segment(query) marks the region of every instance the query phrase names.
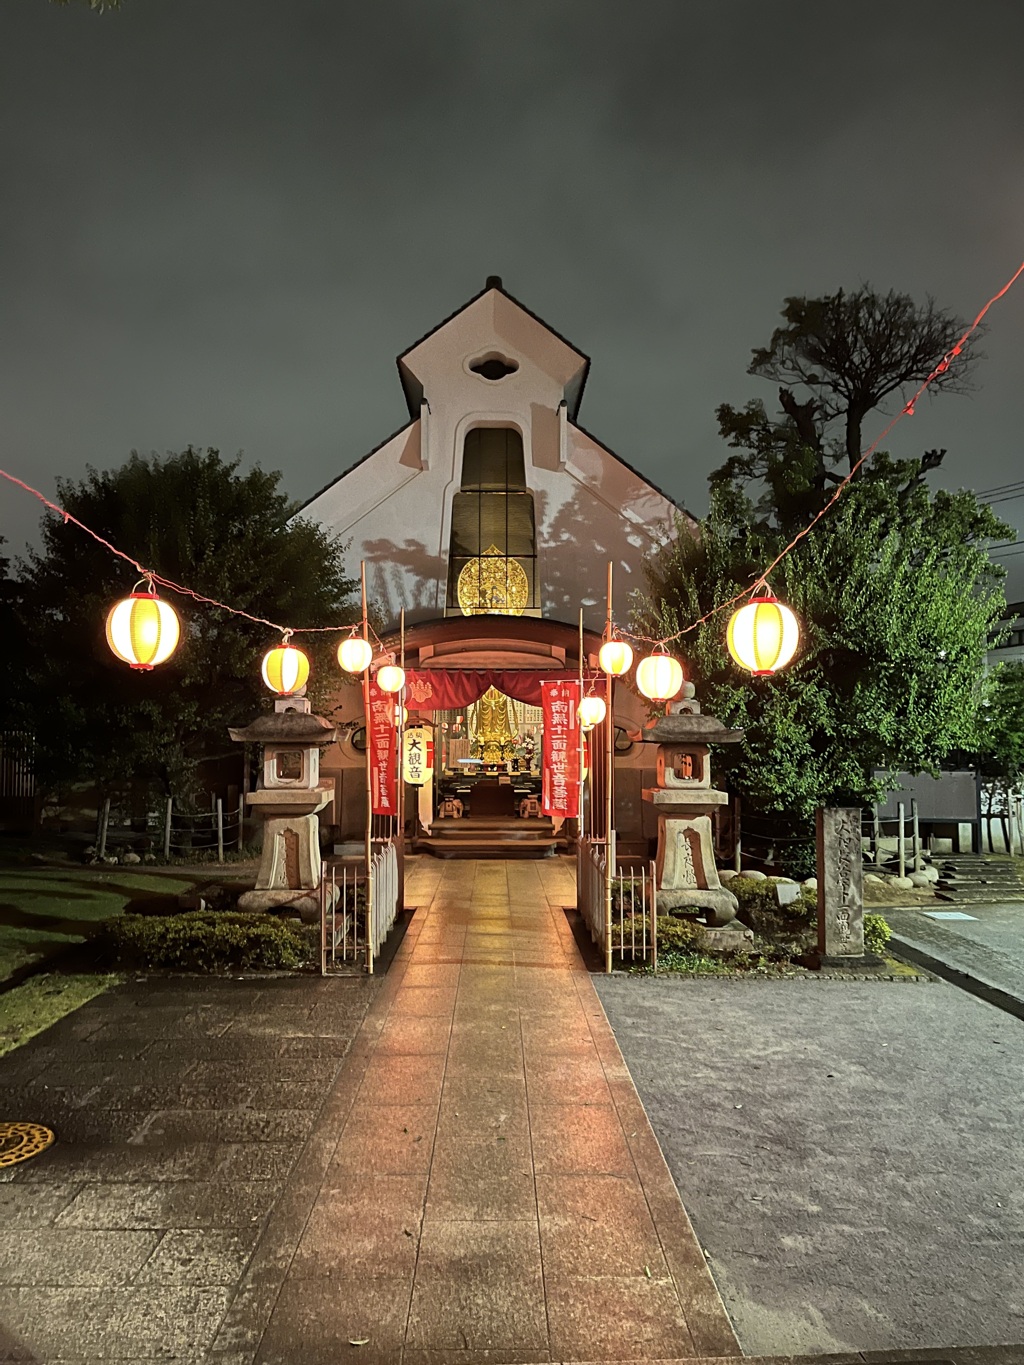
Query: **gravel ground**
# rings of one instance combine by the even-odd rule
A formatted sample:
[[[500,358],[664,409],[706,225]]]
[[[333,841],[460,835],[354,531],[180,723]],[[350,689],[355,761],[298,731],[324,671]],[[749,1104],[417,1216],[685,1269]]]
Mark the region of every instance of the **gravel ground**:
[[[942,982],[921,983],[695,980],[686,982],[597,977],[598,990],[746,1353],[873,1350],[1024,1343],[1024,1195],[1019,1174],[1024,1162],[1024,1024]]]

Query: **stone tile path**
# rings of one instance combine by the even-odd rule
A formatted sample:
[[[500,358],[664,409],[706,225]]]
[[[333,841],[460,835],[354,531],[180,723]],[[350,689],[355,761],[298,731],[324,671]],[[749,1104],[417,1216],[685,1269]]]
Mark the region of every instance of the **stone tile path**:
[[[334,1361],[360,1341],[359,1361],[426,1365],[430,1362],[615,1360],[739,1355],[734,1335],[562,911],[576,897],[571,865],[564,862],[423,862],[411,872],[407,900],[421,907],[369,1013],[328,1107],[332,1131],[309,1173],[309,1213],[284,1274],[280,1273],[293,1230],[282,1223],[279,1246],[269,1242],[216,1344],[227,1360],[256,1345],[258,1365]],[[280,1285],[265,1330],[251,1316],[263,1293],[268,1301]]]
[[[180,1365],[316,1365],[339,1358],[406,1365],[738,1357],[737,1342],[561,908],[575,899],[572,865],[562,860],[515,863],[422,861],[411,862],[407,901],[420,907],[386,977],[371,979],[132,983],[93,1003],[0,1063],[3,1109],[56,1127],[59,1145],[0,1182],[0,1360],[75,1361],[164,1359]]]

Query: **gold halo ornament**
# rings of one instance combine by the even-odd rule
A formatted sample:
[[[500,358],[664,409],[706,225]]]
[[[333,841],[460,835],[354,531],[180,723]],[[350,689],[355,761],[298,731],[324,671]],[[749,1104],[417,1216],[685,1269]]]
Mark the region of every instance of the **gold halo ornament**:
[[[270,690],[281,696],[293,695],[306,685],[310,670],[309,659],[303,651],[287,643],[283,643],[268,652],[263,658],[261,671],[264,682]]]
[[[583,698],[578,709],[578,715],[581,726],[585,730],[590,730],[603,721],[607,710],[605,701],[600,697],[592,695]]]
[[[523,566],[515,558],[504,555],[494,543],[479,556],[467,561],[460,572],[457,581],[457,601],[464,616],[484,614],[522,615],[529,604],[530,596],[529,580]]]
[[[337,653],[339,664],[344,671],[353,674],[362,673],[369,667],[373,657],[372,647],[367,640],[357,635],[352,635],[339,645]]]
[[[679,661],[667,653],[662,645],[655,652],[641,660],[637,666],[636,675],[637,686],[641,693],[649,699],[658,702],[667,701],[675,697],[682,687],[685,678],[683,669]]]
[[[604,642],[599,651],[599,664],[603,671],[610,676],[617,677],[625,675],[632,666],[633,658],[633,651],[630,645],[621,639],[614,638]]]
[[[727,647],[732,658],[754,676],[771,675],[791,661],[799,643],[799,626],[796,617],[789,607],[778,601],[766,587],[762,595],[755,597],[732,615],[727,628]]]
[[[168,659],[178,643],[180,631],[177,615],[171,605],[159,598],[154,590],[142,592],[134,591],[111,609],[106,618],[106,640],[112,652],[133,669],[147,671]]]

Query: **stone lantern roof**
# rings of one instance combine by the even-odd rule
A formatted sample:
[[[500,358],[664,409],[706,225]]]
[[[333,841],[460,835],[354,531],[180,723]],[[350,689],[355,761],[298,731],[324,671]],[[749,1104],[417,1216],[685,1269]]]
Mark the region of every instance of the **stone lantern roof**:
[[[262,715],[245,727],[229,727],[229,734],[232,740],[238,742],[254,742],[266,744],[286,744],[306,746],[323,746],[333,743],[337,737],[337,728],[324,718],[314,714],[290,710],[271,713]]]
[[[716,718],[708,715],[682,712],[659,717],[654,724],[642,732],[644,742],[660,743],[729,744],[741,741],[744,734],[743,729],[730,729]]]

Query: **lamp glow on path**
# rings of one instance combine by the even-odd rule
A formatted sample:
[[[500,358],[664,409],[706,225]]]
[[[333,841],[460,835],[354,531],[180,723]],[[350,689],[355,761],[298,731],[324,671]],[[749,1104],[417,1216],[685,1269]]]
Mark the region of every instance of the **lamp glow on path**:
[[[308,658],[303,651],[289,644],[283,644],[272,649],[264,656],[261,669],[264,682],[274,692],[283,696],[292,695],[305,685],[309,675],[310,666]]]
[[[792,659],[799,643],[799,625],[793,612],[766,589],[763,595],[754,598],[732,615],[727,628],[727,647],[734,660],[755,676],[771,675]]]
[[[338,648],[337,654],[339,663],[343,670],[352,674],[360,673],[366,670],[372,661],[373,653],[372,647],[367,640],[357,635],[353,635],[343,641]]]
[[[179,621],[173,608],[153,591],[135,592],[115,605],[106,617],[106,638],[111,651],[133,669],[147,671],[169,658],[178,643],[180,632]]]
[[[661,648],[642,660],[637,666],[636,675],[637,686],[641,693],[652,701],[667,701],[675,697],[682,687],[684,680],[684,672],[681,663]]]

